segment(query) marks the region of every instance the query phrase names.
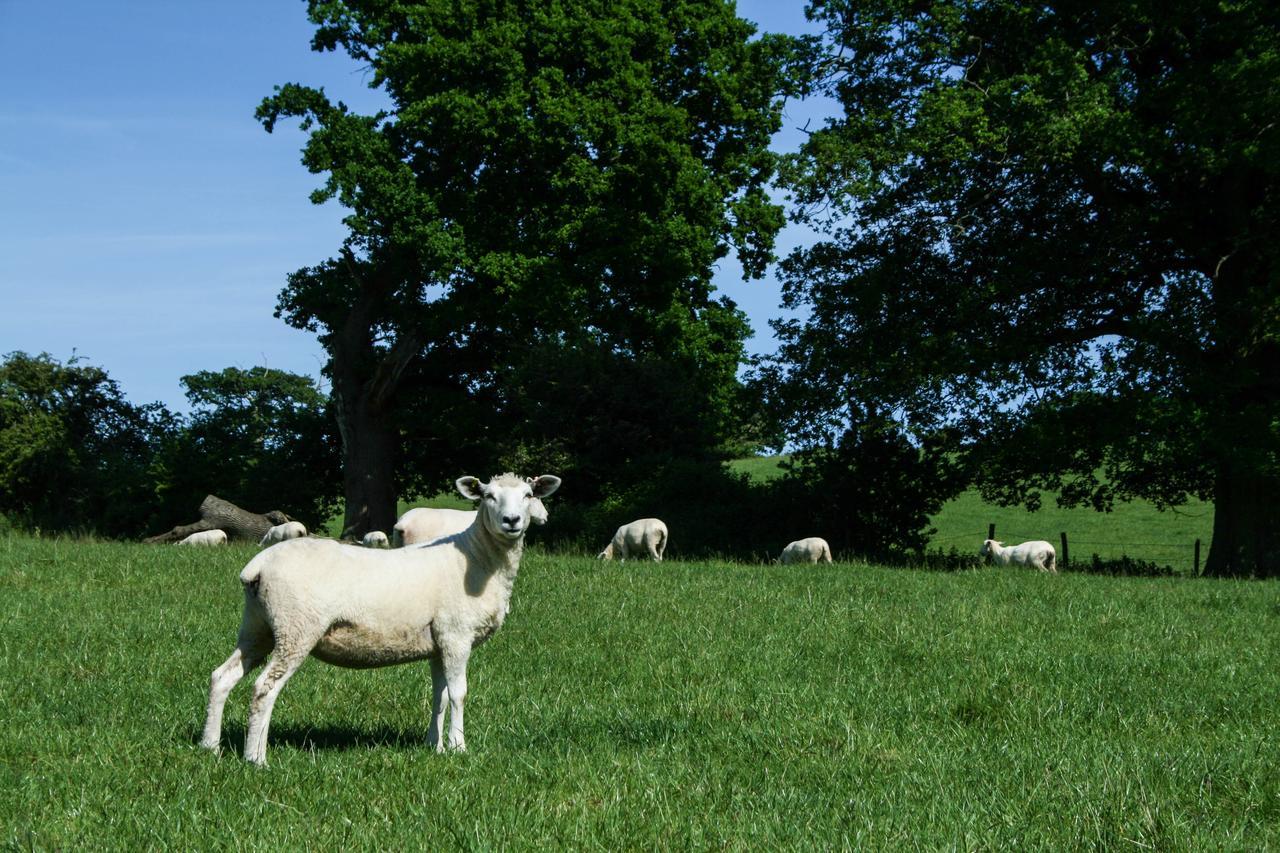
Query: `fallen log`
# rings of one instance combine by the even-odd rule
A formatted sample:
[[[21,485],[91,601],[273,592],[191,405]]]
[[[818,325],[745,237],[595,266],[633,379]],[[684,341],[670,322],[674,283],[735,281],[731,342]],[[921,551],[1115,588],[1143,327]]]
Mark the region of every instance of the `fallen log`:
[[[219,529],[224,530],[230,540],[259,542],[270,527],[293,520],[281,511],[275,510],[262,514],[252,513],[213,495],[207,495],[199,507],[200,520],[191,524],[177,526],[169,531],[146,538],[145,543],[170,543],[180,541],[193,533],[206,530]]]

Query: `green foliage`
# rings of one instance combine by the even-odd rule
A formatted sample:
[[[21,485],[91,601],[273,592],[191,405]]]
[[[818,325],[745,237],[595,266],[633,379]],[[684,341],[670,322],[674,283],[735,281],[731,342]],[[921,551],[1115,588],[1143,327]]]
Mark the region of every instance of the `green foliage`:
[[[338,444],[327,399],[310,377],[256,366],[247,370],[231,367],[218,372],[205,371],[181,378],[193,411],[163,453],[165,472],[163,492],[170,513],[179,518],[191,516],[207,494],[214,494],[256,513],[279,509],[315,528],[328,516],[337,502],[340,482]]]
[[[249,767],[239,757],[250,684],[238,686],[226,708],[227,752],[217,758],[197,748],[210,671],[230,653],[242,604],[236,573],[255,551],[250,546],[208,551],[130,544],[84,544],[4,536],[0,557],[0,842],[15,848],[167,848],[226,847],[429,849],[475,848],[984,849],[1269,849],[1280,845],[1280,784],[1272,746],[1280,718],[1279,634],[1273,584],[1000,572],[917,572],[862,565],[795,567],[668,562],[660,567],[528,554],[507,623],[471,660],[466,755],[436,756],[426,747],[430,680],[425,664],[355,672],[308,661],[274,707],[269,769]]]
[[[0,510],[19,526],[50,531],[91,531],[114,536],[140,534],[154,521],[158,503],[156,495],[158,475],[153,466],[154,455],[176,426],[173,417],[159,404],[136,406],[125,400],[116,382],[101,368],[85,364],[74,355],[65,365],[47,354],[34,356],[14,351],[0,363]]]
[[[811,14],[827,28],[825,49],[814,48],[815,87],[839,99],[844,114],[813,135],[785,171],[802,220],[824,229],[827,238],[795,253],[782,264],[786,307],[810,310],[809,319],[780,322],[781,359],[764,372],[795,434],[812,441],[874,412],[889,412],[916,435],[939,435],[973,462],[969,472],[990,497],[1017,502],[1041,487],[1057,490],[1064,502],[1102,507],[1139,496],[1167,506],[1214,493],[1223,526],[1215,540],[1218,572],[1280,573],[1275,530],[1280,529],[1280,384],[1280,242],[1280,128],[1271,118],[1280,111],[1280,23],[1263,0],[1225,4],[930,2],[815,2]]]
[[[290,84],[263,102],[257,113],[268,131],[292,116],[309,132],[302,160],[326,181],[313,197],[348,207],[348,236],[337,257],[294,273],[280,298],[278,314],[299,328],[316,331],[327,349],[351,466],[370,423],[392,424],[404,437],[373,477],[401,476],[400,491],[430,491],[484,451],[485,427],[503,412],[505,389],[516,375],[538,382],[536,356],[562,364],[580,356],[594,360],[631,387],[653,373],[686,379],[678,394],[691,400],[693,416],[711,422],[688,433],[696,456],[723,440],[723,410],[747,329],[740,312],[711,293],[711,268],[733,248],[750,276],[768,264],[783,214],[765,193],[775,165],[767,144],[780,123],[783,62],[790,42],[776,37],[751,38],[754,30],[723,0],[673,4],[587,0],[498,4],[475,2],[310,2],[316,50],[342,49],[368,69],[370,85],[385,89],[393,108],[379,116],[356,116],[315,89]],[[517,456],[559,458],[543,424],[503,419],[505,451]],[[571,385],[560,409],[538,404],[552,422],[568,423],[578,405]],[[634,403],[654,422],[672,414],[641,395]],[[620,428],[610,446],[639,439]],[[643,451],[632,442],[621,457]]]

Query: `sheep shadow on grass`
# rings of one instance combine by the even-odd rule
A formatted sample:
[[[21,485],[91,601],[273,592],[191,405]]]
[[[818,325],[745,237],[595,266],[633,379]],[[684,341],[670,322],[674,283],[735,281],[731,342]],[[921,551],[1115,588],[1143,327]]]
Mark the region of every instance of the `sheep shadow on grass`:
[[[271,727],[271,740],[274,745],[286,746],[305,751],[343,751],[387,747],[394,749],[415,749],[427,747],[427,730],[404,730],[387,726],[378,726],[369,728],[338,725],[334,726],[301,727],[285,725]],[[223,737],[224,749],[242,757],[246,731],[245,725],[232,723],[225,727]],[[192,743],[199,743],[200,732],[196,731],[192,737]]]

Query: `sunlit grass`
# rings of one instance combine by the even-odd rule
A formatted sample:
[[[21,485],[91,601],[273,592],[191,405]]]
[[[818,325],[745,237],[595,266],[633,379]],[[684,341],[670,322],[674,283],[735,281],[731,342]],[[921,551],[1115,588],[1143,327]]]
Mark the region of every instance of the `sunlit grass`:
[[[859,847],[1261,849],[1280,844],[1280,772],[1273,740],[1280,722],[1276,585],[1264,582],[1059,576],[995,569],[947,573],[846,565],[798,568],[718,563],[607,563],[531,552],[520,575],[508,624],[472,658],[467,721],[468,755],[436,756],[425,746],[429,678],[425,665],[348,672],[311,660],[288,685],[276,708],[266,771],[240,761],[248,685],[239,686],[227,707],[227,752],[219,758],[195,748],[210,672],[231,650],[240,615],[237,572],[255,548],[203,550],[0,537],[0,826],[10,847],[539,848],[730,847],[744,849]]]

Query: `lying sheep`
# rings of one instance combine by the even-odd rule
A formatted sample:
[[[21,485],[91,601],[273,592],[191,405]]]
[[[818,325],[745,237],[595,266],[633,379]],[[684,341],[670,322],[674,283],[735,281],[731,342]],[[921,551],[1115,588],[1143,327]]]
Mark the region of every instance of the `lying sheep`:
[[[1022,566],[1033,566],[1042,571],[1056,573],[1056,551],[1051,543],[1041,540],[1030,541],[1014,546],[1004,546],[998,541],[989,539],[984,541],[978,556],[985,559],[989,555],[997,565],[1006,566],[1012,564]]]
[[[815,564],[821,562],[832,563],[831,551],[827,542],[819,537],[810,537],[804,539],[791,542],[783,550],[778,560],[780,564],[807,563]]]
[[[228,538],[226,532],[220,529],[215,529],[197,532],[189,535],[175,544],[177,545],[198,546],[214,546],[227,544]]]
[[[472,649],[492,635],[502,625],[520,563],[533,500],[554,493],[561,479],[547,474],[530,482],[505,473],[486,484],[471,476],[455,481],[462,496],[482,502],[475,521],[466,530],[431,545],[399,550],[366,550],[319,538],[294,539],[260,552],[240,573],[245,603],[235,651],[213,672],[201,745],[217,752],[225,701],[237,682],[271,653],[271,659],[253,687],[243,757],[256,764],[265,764],[268,729],[273,706],[282,688],[310,654],[335,666],[369,668],[429,659],[432,673],[432,717],[427,742],[443,752],[444,695],[449,694],[449,748],[465,751],[463,723],[467,685],[466,668]]]
[[[370,531],[364,535],[360,543],[366,547],[375,548],[384,548],[388,547],[389,543],[387,535],[381,531]]]
[[[307,536],[307,528],[299,521],[290,521],[269,528],[260,541],[260,547],[265,547],[291,539],[300,538]]]
[[[407,510],[394,525],[392,537],[395,547],[400,547],[431,542],[457,533],[468,528],[476,519],[476,511],[439,508],[420,507]],[[542,525],[546,523],[548,518],[547,511],[541,500],[535,498],[530,502],[531,523]]]
[[[646,518],[634,521],[618,528],[612,540],[598,556],[598,559],[615,559],[624,560],[633,555],[637,556],[646,553],[656,562],[661,562],[668,539],[668,531],[666,526],[661,520],[654,518]]]

